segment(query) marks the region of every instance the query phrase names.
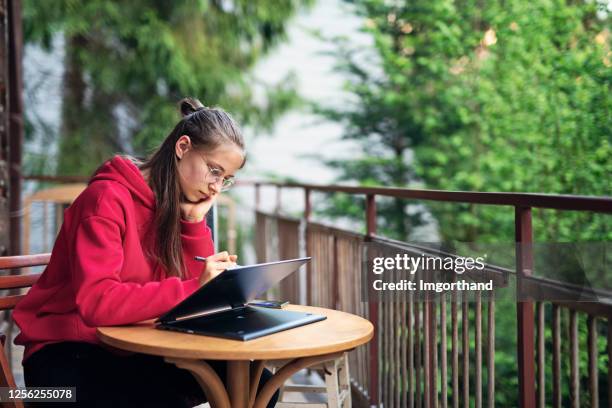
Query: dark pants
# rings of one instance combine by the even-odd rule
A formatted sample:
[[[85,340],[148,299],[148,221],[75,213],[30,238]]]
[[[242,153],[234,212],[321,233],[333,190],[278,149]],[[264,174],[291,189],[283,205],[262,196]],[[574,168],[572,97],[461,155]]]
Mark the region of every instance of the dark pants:
[[[97,345],[81,342],[64,342],[47,345],[30,356],[24,363],[24,374],[26,387],[76,387],[76,403],[48,404],[56,406],[62,405],[77,407],[191,407],[207,401],[200,386],[190,372],[165,362],[162,357],[143,354],[120,356]],[[222,380],[226,380],[226,365],[224,361],[212,361],[207,361]],[[271,376],[269,370],[264,370],[259,385],[260,389]],[[278,398],[278,391],[273,397],[268,407],[274,407]],[[31,405],[37,407],[42,405],[38,402]]]

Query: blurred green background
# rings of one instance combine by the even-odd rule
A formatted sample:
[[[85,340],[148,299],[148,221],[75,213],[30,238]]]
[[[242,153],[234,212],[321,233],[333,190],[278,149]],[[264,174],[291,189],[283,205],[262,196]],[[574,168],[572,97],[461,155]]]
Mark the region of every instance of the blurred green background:
[[[26,65],[26,172],[31,174],[88,175],[116,151],[144,156],[162,141],[179,118],[175,102],[191,94],[210,106],[219,105],[231,112],[246,129],[254,147],[258,138],[273,135],[286,117],[297,114],[337,126],[337,143],[311,154],[314,163],[329,168],[334,176],[311,181],[451,190],[525,192],[609,196],[612,191],[612,95],[611,6],[609,1],[529,0],[452,1],[446,0],[385,1],[266,0],[136,1],[69,0],[48,1],[24,0],[23,8],[26,55],[34,48],[55,56],[55,63],[61,65],[58,96],[39,94],[47,78],[36,74],[50,67]],[[378,199],[378,233],[401,240],[496,243],[514,241],[514,209],[481,205],[413,202],[395,199]],[[339,83],[334,103],[311,92],[321,84],[292,71],[264,82],[255,68],[278,55],[297,22],[302,21],[302,32],[319,42]],[[589,212],[534,211],[534,234],[537,242],[608,242],[612,240],[611,217]],[[496,402],[501,406],[517,406],[517,388],[515,303],[511,297],[499,300],[496,316]],[[346,221],[363,231],[363,200],[339,193],[315,200],[315,216]],[[307,167],[295,172],[278,163],[266,176],[301,181],[316,173]],[[342,17],[335,20],[341,28],[330,34],[314,24],[333,8]],[[305,130],[298,141],[297,133],[283,132],[283,148],[317,136],[317,129]],[[252,159],[261,162],[278,162],[286,153],[280,147]],[[606,328],[600,324],[600,374],[608,364],[605,349]],[[253,240],[253,231],[239,223],[237,234],[241,242]],[[35,112],[47,104],[58,115],[50,120]],[[586,321],[579,321],[581,346],[587,343]],[[602,407],[609,397],[603,376],[600,387]],[[587,351],[580,347],[581,373],[586,373]],[[358,23],[355,32],[341,26],[344,19]],[[316,20],[299,20],[313,11]],[[244,204],[253,204],[242,196],[234,197]],[[564,389],[564,402],[569,401],[569,391]]]

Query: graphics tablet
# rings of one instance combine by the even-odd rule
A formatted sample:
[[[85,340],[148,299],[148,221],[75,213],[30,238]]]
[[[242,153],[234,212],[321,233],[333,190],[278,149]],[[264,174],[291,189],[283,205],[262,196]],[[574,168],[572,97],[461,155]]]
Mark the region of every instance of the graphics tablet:
[[[248,303],[311,260],[311,257],[245,266],[228,269],[211,280],[156,321],[156,328],[242,340],[248,340],[322,320],[326,316],[305,313],[251,306]]]

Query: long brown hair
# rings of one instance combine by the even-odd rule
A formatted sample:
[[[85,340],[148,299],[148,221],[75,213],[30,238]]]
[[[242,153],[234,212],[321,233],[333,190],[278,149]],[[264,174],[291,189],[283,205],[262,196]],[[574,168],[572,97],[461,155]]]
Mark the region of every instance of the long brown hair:
[[[229,114],[222,109],[205,107],[200,101],[194,98],[184,98],[178,103],[183,117],[159,147],[144,161],[140,163],[138,167],[149,172],[149,185],[155,194],[156,200],[156,206],[154,218],[152,225],[157,227],[157,233],[153,255],[161,264],[165,268],[167,276],[177,276],[181,278],[185,276],[185,266],[182,253],[182,244],[180,234],[180,202],[181,194],[177,167],[178,161],[175,151],[176,142],[183,135],[189,135],[193,148],[211,150],[226,143],[232,143],[245,151],[244,140],[239,127]]]

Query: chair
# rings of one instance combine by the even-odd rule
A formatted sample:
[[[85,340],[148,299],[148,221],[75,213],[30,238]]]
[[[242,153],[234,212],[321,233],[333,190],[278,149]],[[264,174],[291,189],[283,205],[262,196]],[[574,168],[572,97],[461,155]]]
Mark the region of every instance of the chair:
[[[323,374],[325,381],[325,386],[321,386],[302,384],[283,385],[280,390],[280,395],[276,407],[281,408],[344,408],[351,407],[351,397],[350,376],[348,362],[348,353],[344,353],[342,357],[332,360],[327,361],[311,367],[307,370],[312,370],[317,371]],[[285,392],[318,393],[327,395],[327,402],[312,403],[310,402],[289,402],[283,401]],[[273,371],[283,366],[287,361],[275,361],[271,366]]]
[[[18,275],[4,275],[0,276],[0,290],[9,290],[8,295],[0,295],[0,310],[7,311],[12,310],[16,305],[25,295],[15,290],[23,288],[29,288],[37,281],[41,274],[36,272],[36,274]],[[0,257],[0,270],[5,270],[18,269],[26,267],[48,265],[51,253],[31,255]],[[5,351],[5,346],[8,339],[10,346],[11,336],[7,337],[4,333],[0,332],[0,387],[17,387],[11,369],[9,359]],[[20,400],[13,403],[3,403],[2,407],[18,408],[22,408],[23,404]],[[12,328],[12,320],[8,325]]]
[[[23,254],[30,254],[31,213],[33,204],[36,203],[42,206],[42,236],[37,234],[37,239],[42,240],[42,251],[47,251],[54,243],[49,239],[52,231],[52,236],[56,236],[60,229],[64,213],[64,209],[71,204],[76,198],[88,185],[84,183],[74,183],[70,184],[63,184],[39,190],[24,198],[23,213]],[[49,209],[55,216],[51,216]],[[49,225],[52,220],[54,224]]]

